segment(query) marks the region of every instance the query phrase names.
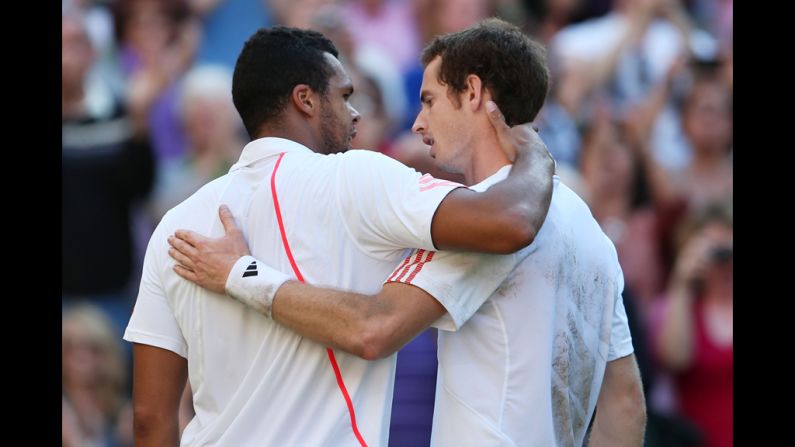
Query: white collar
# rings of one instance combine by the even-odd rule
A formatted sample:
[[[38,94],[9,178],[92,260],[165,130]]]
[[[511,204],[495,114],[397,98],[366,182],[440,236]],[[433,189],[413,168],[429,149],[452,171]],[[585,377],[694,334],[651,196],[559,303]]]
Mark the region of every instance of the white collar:
[[[301,152],[305,151],[312,152],[308,147],[294,141],[288,139],[276,137],[265,137],[249,142],[243,149],[239,160],[230,168],[230,172],[249,166],[256,162],[265,158],[277,155],[284,152]]]

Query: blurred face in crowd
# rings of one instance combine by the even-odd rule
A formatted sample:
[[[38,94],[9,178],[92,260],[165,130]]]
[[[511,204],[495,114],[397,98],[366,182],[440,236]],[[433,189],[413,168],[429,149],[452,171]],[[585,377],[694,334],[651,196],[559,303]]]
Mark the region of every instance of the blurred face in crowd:
[[[732,143],[732,113],[729,89],[721,83],[714,81],[701,81],[694,86],[683,112],[684,128],[695,150],[701,152],[706,152],[719,154],[726,153]]]
[[[584,143],[581,162],[583,174],[595,194],[602,196],[613,196],[627,194],[630,190],[634,179],[633,158],[630,148],[622,137],[620,127],[608,116],[603,116],[593,121],[594,126],[590,131]]]
[[[158,56],[169,44],[175,35],[174,25],[170,21],[158,0],[141,0],[131,3],[129,15],[125,21],[125,40],[146,60],[154,61]]]
[[[65,89],[73,89],[79,87],[82,83],[93,62],[94,54],[90,41],[82,24],[79,20],[73,17],[62,17],[62,87]]]
[[[382,97],[375,81],[356,72],[349,70],[355,86],[356,92],[351,101],[354,106],[364,119],[357,125],[357,134],[352,143],[352,147],[364,149],[377,150],[386,139],[389,126],[389,122],[385,114]]]
[[[62,326],[62,364],[64,381],[85,385],[94,383],[97,379],[99,368],[105,355],[102,345],[90,335],[89,331],[82,327],[79,321],[72,319],[64,319]]]
[[[629,147],[620,138],[614,126],[611,130],[609,139],[604,146],[600,149],[603,153],[600,162],[600,167],[606,183],[606,187],[610,192],[618,194],[627,191],[631,188],[633,176],[633,171],[632,156]]]
[[[442,58],[438,56],[425,67],[421,88],[421,109],[412,127],[413,132],[420,134],[425,144],[430,146],[430,154],[438,167],[447,172],[460,174],[464,172],[464,167],[470,158],[468,148],[472,146],[473,135],[471,123],[471,114],[467,113],[468,108],[461,106],[461,98],[465,95],[452,92],[445,85],[441,84],[438,79]]]
[[[436,0],[440,2],[437,16],[440,34],[460,31],[488,17],[489,13],[488,3],[484,0]]]
[[[345,21],[343,9],[339,6],[334,4],[328,4],[312,10],[310,29],[316,30],[324,35],[332,41],[340,54],[340,60],[349,61],[353,59],[355,43]],[[354,81],[354,84],[358,90],[358,84]]]
[[[210,95],[197,95],[186,101],[183,112],[183,121],[186,134],[193,144],[195,149],[212,148],[212,143],[218,143],[236,132],[236,112],[233,105],[227,97]]]
[[[328,88],[325,95],[321,96],[320,119],[320,135],[323,147],[323,153],[330,153],[343,152],[351,148],[351,141],[357,134],[356,125],[360,119],[358,111],[351,105],[350,100],[353,93],[353,83],[338,60],[331,54],[325,53],[326,61],[332,68],[333,75],[329,78]]]

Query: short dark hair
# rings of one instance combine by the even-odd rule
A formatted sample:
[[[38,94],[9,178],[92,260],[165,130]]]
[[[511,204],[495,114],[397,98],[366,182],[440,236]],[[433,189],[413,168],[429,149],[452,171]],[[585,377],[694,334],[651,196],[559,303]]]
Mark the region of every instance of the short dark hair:
[[[422,62],[425,67],[438,56],[442,57],[439,75],[439,82],[447,85],[452,92],[459,93],[466,89],[466,77],[471,74],[479,76],[484,86],[488,88],[510,126],[534,120],[548,93],[550,76],[546,60],[546,51],[544,47],[527,36],[517,27],[499,19],[489,18],[470,28],[457,32],[435,37],[422,53]]]
[[[300,84],[306,84],[321,95],[325,95],[333,71],[322,53],[327,52],[337,57],[339,52],[330,40],[318,32],[282,26],[276,26],[271,28],[262,28],[247,40],[237,60],[233,76],[232,95],[234,104],[250,137],[254,139],[263,123],[278,119],[288,101],[294,87]]]

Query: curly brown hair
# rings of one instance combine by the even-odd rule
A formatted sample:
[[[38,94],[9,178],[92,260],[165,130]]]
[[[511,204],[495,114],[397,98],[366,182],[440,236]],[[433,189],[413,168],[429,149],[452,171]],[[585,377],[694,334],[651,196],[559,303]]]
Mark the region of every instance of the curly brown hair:
[[[547,65],[545,48],[527,36],[517,27],[497,18],[490,18],[462,31],[435,37],[422,53],[422,62],[425,67],[438,56],[442,57],[439,75],[439,82],[447,85],[450,92],[459,93],[466,89],[466,79],[468,75],[473,74],[478,76],[504,114],[507,124],[512,125],[533,121],[542,106],[549,89],[549,69]],[[457,97],[453,96],[452,100],[457,101]]]

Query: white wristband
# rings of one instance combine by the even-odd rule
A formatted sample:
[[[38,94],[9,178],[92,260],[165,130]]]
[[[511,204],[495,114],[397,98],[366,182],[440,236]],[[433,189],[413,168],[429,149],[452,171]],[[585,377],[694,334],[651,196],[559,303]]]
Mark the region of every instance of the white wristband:
[[[281,284],[293,278],[270,267],[250,256],[243,256],[235,263],[227,279],[225,286],[227,294],[260,313],[270,318],[273,299]]]

